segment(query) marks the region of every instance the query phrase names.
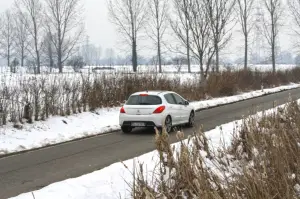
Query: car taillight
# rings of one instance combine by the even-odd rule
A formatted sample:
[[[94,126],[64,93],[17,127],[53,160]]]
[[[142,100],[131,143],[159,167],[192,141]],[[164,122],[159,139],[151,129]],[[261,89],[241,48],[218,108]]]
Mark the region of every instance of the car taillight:
[[[165,110],[165,106],[164,105],[159,107],[152,113],[157,114],[161,113]]]
[[[123,106],[120,110],[120,113],[125,113],[125,110]]]

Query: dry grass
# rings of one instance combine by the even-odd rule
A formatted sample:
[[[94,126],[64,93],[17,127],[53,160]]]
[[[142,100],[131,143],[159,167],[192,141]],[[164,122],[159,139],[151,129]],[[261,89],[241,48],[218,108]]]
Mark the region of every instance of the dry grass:
[[[181,198],[224,199],[292,199],[300,198],[300,110],[299,105],[295,102],[291,102],[286,106],[275,113],[270,115],[263,114],[262,118],[252,117],[245,119],[242,126],[236,129],[239,129],[230,147],[224,148],[218,150],[211,148],[205,134],[201,130],[196,133],[194,137],[183,141],[184,135],[181,131],[177,133],[177,137],[181,143],[177,149],[171,146],[166,133],[157,134],[155,138],[155,144],[160,156],[160,162],[156,173],[153,173],[154,180],[151,182],[145,180],[145,174],[141,166],[137,169],[132,186],[132,197],[136,199],[147,198],[147,199],[162,198],[172,199]]]
[[[217,75],[213,74],[210,75],[205,86],[200,81],[199,74],[195,74],[187,81],[182,80],[178,73],[176,77],[171,77],[165,74],[137,74],[105,73],[97,74],[93,73],[87,74],[73,74],[65,75],[61,74],[39,75],[21,75],[17,76],[13,75],[5,76],[1,75],[0,96],[0,124],[4,125],[8,122],[30,122],[47,119],[50,115],[59,115],[63,116],[86,111],[92,111],[98,108],[118,106],[124,102],[132,92],[143,90],[172,90],[191,100],[199,100],[203,99],[208,95],[214,97],[233,95],[241,91],[255,90],[260,89],[262,84],[266,88],[286,84],[290,82],[300,82],[300,68],[295,68],[289,71],[278,72],[274,75],[268,72],[248,71],[225,71]],[[26,113],[23,112],[26,108]]]

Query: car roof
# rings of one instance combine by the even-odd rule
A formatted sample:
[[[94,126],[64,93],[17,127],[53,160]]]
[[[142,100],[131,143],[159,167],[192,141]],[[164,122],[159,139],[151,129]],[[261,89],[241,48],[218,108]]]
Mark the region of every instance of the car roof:
[[[138,95],[148,93],[146,94],[155,95],[159,95],[165,93],[174,93],[172,91],[160,90],[150,90],[148,91],[141,91],[133,93],[132,95]]]

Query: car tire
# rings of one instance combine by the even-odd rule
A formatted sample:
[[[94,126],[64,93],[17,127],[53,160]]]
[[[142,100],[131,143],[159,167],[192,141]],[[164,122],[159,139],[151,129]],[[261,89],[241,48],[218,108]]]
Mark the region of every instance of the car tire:
[[[190,114],[189,118],[189,122],[187,123],[187,127],[194,127],[195,121],[195,114],[193,110]]]
[[[121,127],[122,132],[128,134],[126,133],[131,133],[132,131],[132,127]]]
[[[167,116],[165,120],[165,129],[168,134],[172,132],[173,127],[172,124],[172,120],[171,116]]]

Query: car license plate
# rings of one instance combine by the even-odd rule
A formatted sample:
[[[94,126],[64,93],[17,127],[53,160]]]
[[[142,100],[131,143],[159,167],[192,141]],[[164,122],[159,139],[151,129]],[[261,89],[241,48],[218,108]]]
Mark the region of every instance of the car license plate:
[[[141,122],[133,122],[131,125],[135,127],[144,127],[145,125],[145,123]]]

